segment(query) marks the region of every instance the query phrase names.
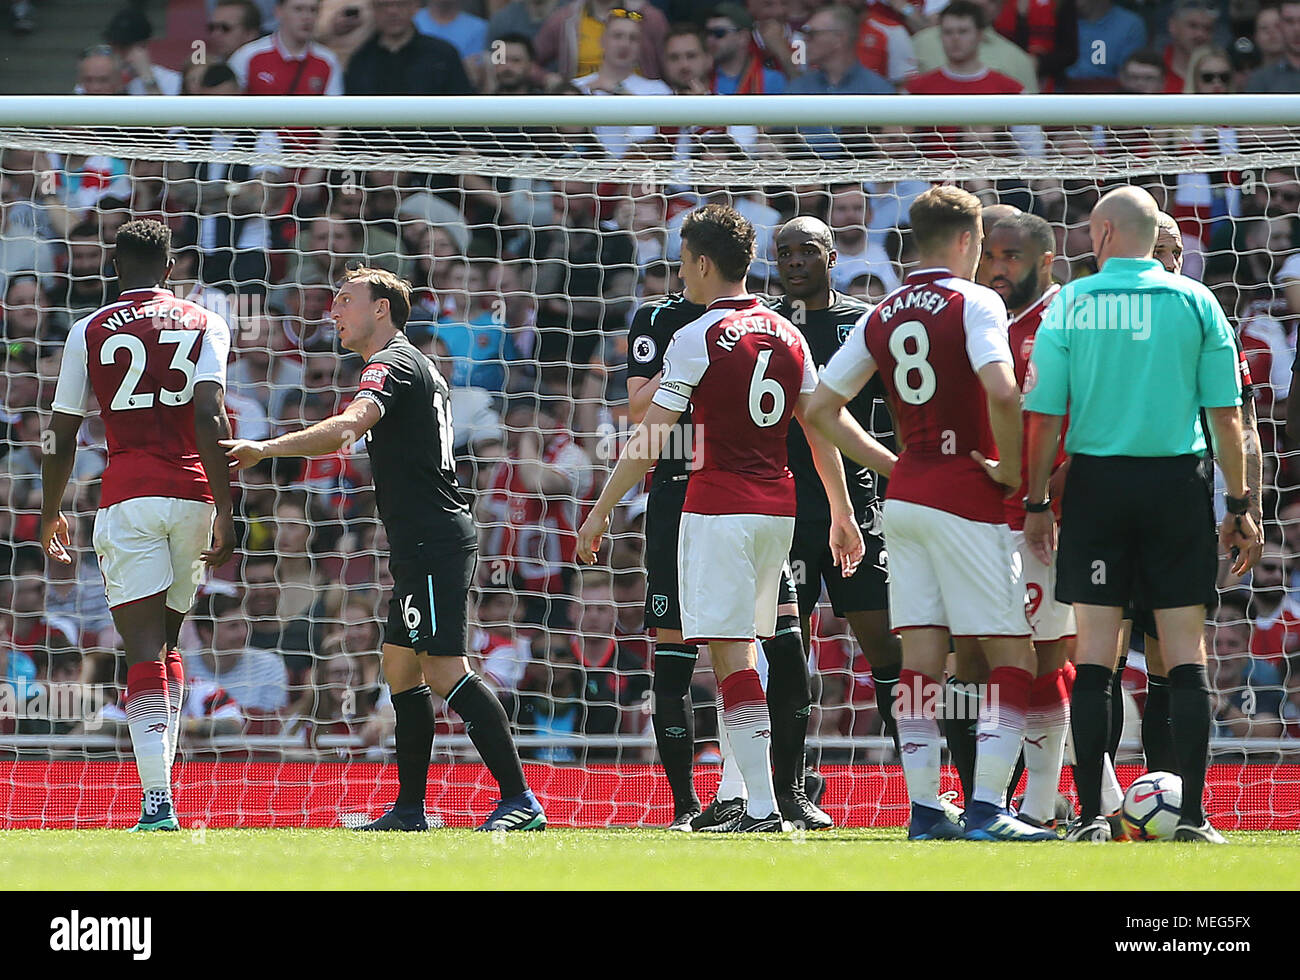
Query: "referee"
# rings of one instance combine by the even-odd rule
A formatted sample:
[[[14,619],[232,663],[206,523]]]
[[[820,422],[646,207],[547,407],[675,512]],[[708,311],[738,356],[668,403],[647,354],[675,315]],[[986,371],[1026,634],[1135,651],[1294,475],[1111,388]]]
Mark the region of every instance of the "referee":
[[[1055,530],[1047,491],[1064,415],[1071,418],[1064,448],[1073,457],[1064,492],[1056,596],[1074,605],[1077,620],[1076,677],[1071,704],[1080,818],[1067,840],[1106,841],[1111,835],[1101,807],[1102,760],[1107,748],[1111,684],[1123,606],[1135,599],[1154,613],[1168,670],[1172,735],[1183,779],[1182,810],[1174,839],[1225,843],[1205,817],[1202,804],[1212,713],[1201,640],[1208,602],[1215,596],[1216,551],[1211,486],[1198,464],[1208,449],[1198,412],[1205,407],[1227,486],[1227,514],[1218,532],[1220,546],[1233,553],[1236,575],[1251,567],[1256,533],[1245,476],[1237,352],[1227,320],[1210,291],[1198,282],[1168,273],[1152,256],[1158,210],[1153,198],[1142,189],[1122,187],[1103,196],[1090,217],[1090,233],[1100,272],[1064,287],[1045,315],[1033,351],[1030,371],[1026,539],[1040,560],[1051,564]]]
[[[500,788],[502,800],[479,830],[543,830],[546,822],[541,806],[526,784],[502,704],[469,665],[465,655],[468,592],[473,581],[477,547],[475,526],[456,482],[449,386],[430,362],[402,333],[410,311],[410,285],[387,271],[360,267],[346,275],[330,309],[343,347],[365,357],[357,396],[339,415],[266,442],[226,440],[221,443],[239,469],[276,456],[318,456],[336,453],[366,436],[379,514],[392,549],[389,565],[394,582],[383,644],[383,667],[395,710],[399,793],[395,807],[363,830],[426,831],[424,806],[435,722],[431,688],[464,720],[467,733]]]

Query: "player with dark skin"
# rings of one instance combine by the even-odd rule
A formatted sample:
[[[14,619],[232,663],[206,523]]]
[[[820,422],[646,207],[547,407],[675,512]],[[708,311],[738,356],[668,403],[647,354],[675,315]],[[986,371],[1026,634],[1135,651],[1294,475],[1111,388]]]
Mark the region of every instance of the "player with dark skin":
[[[196,442],[217,511],[211,547],[202,553],[202,561],[210,568],[220,567],[232,558],[236,541],[228,470],[220,440],[230,438],[230,424],[224,407],[224,388],[213,381],[199,381],[194,384],[194,405]],[[49,559],[65,565],[71,564],[69,525],[59,510],[75,459],[77,436],[84,419],[78,416],[55,411],[50,424],[54,450],[43,458],[41,545]],[[114,625],[121,636],[128,666],[151,660],[161,661],[168,650],[176,647],[185,613],[166,607],[166,592],[112,609]],[[164,264],[134,266],[119,255],[114,258],[121,292],[165,286],[175,263],[169,257]]]
[[[836,250],[827,247],[830,231],[821,220],[809,217],[796,217],[782,227],[775,240],[778,272],[788,299],[796,312],[801,308],[806,311],[826,310],[831,304],[834,294],[830,282],[830,271],[836,260]],[[847,611],[845,616],[873,672],[884,671],[895,678],[902,658],[898,639],[890,631],[888,609]],[[811,616],[802,616],[800,620],[805,650],[810,650]],[[782,606],[777,615],[798,614],[797,607]]]

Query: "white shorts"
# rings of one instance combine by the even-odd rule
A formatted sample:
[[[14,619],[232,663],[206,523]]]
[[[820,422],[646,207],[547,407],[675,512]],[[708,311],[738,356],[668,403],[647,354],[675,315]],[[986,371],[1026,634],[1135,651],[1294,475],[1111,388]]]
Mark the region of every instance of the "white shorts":
[[[1054,594],[1056,581],[1055,561],[1051,566],[1046,566],[1035,556],[1027,545],[1023,531],[1012,531],[1012,536],[1020,555],[1025,572],[1026,590],[1026,612],[1034,640],[1040,642],[1051,642],[1076,635],[1075,617],[1071,605],[1057,601]]]
[[[977,522],[931,507],[898,500],[886,500],[884,507],[884,531],[890,566],[889,592],[891,625],[895,631],[911,628],[934,627],[948,629],[952,635],[966,637],[1030,636],[1030,628],[1026,616],[1024,569],[1008,525]]]
[[[189,612],[204,572],[200,554],[210,545],[215,512],[213,503],[166,497],[140,497],[126,500],[99,510],[94,523],[93,543],[105,582],[108,605],[113,608],[166,592],[166,607],[178,612]]]
[[[687,643],[705,643],[711,640],[744,641],[775,634],[777,601],[783,565],[787,561],[793,538],[795,518],[758,515],[707,515],[683,512],[679,530],[678,555],[678,575],[683,634]]]

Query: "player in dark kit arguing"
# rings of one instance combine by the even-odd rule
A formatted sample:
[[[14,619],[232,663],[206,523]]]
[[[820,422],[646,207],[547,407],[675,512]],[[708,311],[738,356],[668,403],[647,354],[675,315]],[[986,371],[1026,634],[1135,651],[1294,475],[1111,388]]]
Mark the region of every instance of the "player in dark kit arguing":
[[[433,365],[401,332],[410,313],[410,284],[383,270],[360,268],[347,274],[330,310],[342,346],[366,358],[356,398],[341,413],[305,429],[262,442],[240,440],[221,443],[240,469],[275,456],[318,456],[337,452],[365,436],[373,472],[377,507],[391,543],[390,567],[394,581],[383,645],[383,666],[396,714],[399,795],[394,808],[362,830],[427,830],[424,807],[435,720],[431,689],[465,720],[467,734],[500,787],[502,800],[478,830],[544,830],[546,821],[542,808],[526,784],[504,709],[466,660],[467,602],[476,560],[476,529],[456,480],[449,387]]]

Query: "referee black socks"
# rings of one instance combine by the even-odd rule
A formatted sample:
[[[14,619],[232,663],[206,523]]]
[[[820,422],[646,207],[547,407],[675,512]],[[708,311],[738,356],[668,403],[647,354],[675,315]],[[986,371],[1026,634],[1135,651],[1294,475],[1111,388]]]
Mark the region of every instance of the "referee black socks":
[[[1211,703],[1205,667],[1200,664],[1182,664],[1168,670],[1171,737],[1183,784],[1182,795],[1181,822],[1199,827],[1205,820],[1202,804],[1208,757],[1208,746],[1212,722]]]
[[[1168,678],[1148,674],[1146,698],[1141,720],[1141,738],[1147,771],[1163,771],[1178,774],[1179,768],[1170,730],[1170,692]]]
[[[1110,692],[1111,707],[1110,712],[1110,727],[1108,737],[1107,750],[1113,763],[1118,757],[1118,749],[1121,741],[1124,721],[1124,699],[1122,683],[1122,678],[1127,665],[1127,659],[1126,655],[1119,658],[1111,679]]]
[[[653,725],[661,762],[673,795],[675,816],[701,810],[700,803],[694,789],[692,776],[694,756],[695,730],[693,705],[691,701],[690,689],[699,649],[693,645],[665,643],[656,644],[653,681],[654,706]]]
[[[969,807],[973,801],[977,747],[977,731],[980,703],[977,685],[950,678],[947,683],[944,712],[941,719],[941,723],[953,766],[957,771],[961,785],[964,804]]]
[[[887,666],[878,667],[874,664],[870,667],[875,691],[877,708],[882,719],[886,734],[893,740],[896,752],[901,759],[901,749],[898,736],[896,714],[894,709],[895,692],[899,679],[900,663],[894,663]]]
[[[423,816],[426,795],[428,771],[434,735],[435,715],[431,692],[427,685],[422,684],[391,696],[395,717],[395,737],[399,782],[399,789],[396,805],[398,809],[418,809]]]
[[[788,615],[777,618],[775,635],[762,645],[768,662],[768,680],[766,695],[771,725],[771,748],[774,790],[779,797],[803,789],[804,756],[811,701],[809,674],[798,616]]]
[[[1075,778],[1080,808],[1080,817],[1085,823],[1102,814],[1101,790],[1103,762],[1110,736],[1111,686],[1113,671],[1104,666],[1093,664],[1077,664],[1071,702],[1071,722],[1076,757]]]
[[[523,794],[527,789],[518,755],[510,733],[508,718],[499,700],[477,674],[470,672],[453,687],[447,699],[449,705],[465,722],[466,731],[484,763],[499,785],[502,799],[508,799]]]

